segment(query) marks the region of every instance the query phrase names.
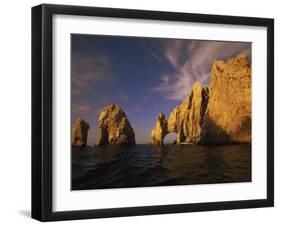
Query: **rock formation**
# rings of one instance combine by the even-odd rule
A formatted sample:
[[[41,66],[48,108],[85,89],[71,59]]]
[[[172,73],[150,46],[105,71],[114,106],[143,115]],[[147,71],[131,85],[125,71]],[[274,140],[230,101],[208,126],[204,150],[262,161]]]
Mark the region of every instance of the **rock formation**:
[[[193,87],[191,92],[182,103],[174,108],[171,113],[168,119],[168,133],[173,132],[177,133],[176,143],[199,143],[201,136],[201,128],[203,121],[204,114],[206,109],[209,97],[209,91],[207,87],[202,87],[200,83],[196,82]]]
[[[180,105],[176,106],[172,111],[168,119],[165,119],[165,116],[162,112],[158,115],[155,128],[153,128],[151,136],[151,143],[155,145],[163,145],[163,141],[165,136],[169,133],[173,132],[177,134],[177,137],[175,143],[199,143],[201,136],[201,127],[203,120],[204,114],[207,106],[209,95],[209,91],[207,87],[202,87],[200,83],[198,82],[194,84],[191,92]]]
[[[154,145],[162,146],[164,138],[168,132],[167,127],[167,120],[165,119],[165,115],[163,113],[159,113],[157,117],[156,122],[155,128],[152,129],[151,134],[151,143]]]
[[[202,86],[198,81],[194,84],[191,92],[182,103],[174,108],[170,114],[169,118],[165,120],[165,116],[162,112],[158,115],[155,128],[153,128],[151,135],[151,143],[155,145],[163,145],[164,137],[169,133],[173,132],[177,133],[177,137],[175,143],[201,143],[205,144],[216,143],[243,143],[251,142],[251,68],[246,55],[238,55],[237,57],[230,59],[226,62],[220,61],[215,61],[212,67],[211,74],[211,81],[210,88]]]
[[[87,145],[87,141],[88,131],[90,127],[88,123],[82,119],[80,117],[75,123],[75,124],[72,130],[72,145],[76,145],[78,146],[85,147]]]
[[[99,137],[96,145],[105,145],[109,144],[116,145],[133,145],[136,143],[135,140],[135,134],[133,129],[126,115],[119,105],[115,104],[112,104],[105,106],[99,117],[98,121],[99,125]]]
[[[211,74],[210,97],[204,120],[202,139],[202,143],[233,143],[231,142],[240,143],[251,142],[251,85],[251,66],[250,66],[246,55],[238,55],[237,57],[230,59],[226,62],[216,60],[212,67]]]

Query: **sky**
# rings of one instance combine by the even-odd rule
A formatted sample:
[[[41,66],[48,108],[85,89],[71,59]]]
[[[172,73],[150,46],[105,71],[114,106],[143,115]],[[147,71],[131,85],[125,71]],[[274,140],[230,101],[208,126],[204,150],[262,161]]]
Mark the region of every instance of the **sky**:
[[[194,83],[199,80],[202,85],[209,85],[211,65],[216,60],[226,60],[241,53],[247,54],[251,62],[251,43],[178,39],[115,36],[71,34],[71,85],[72,127],[78,118],[82,118],[90,124],[90,129],[88,135],[88,145],[94,144],[97,140],[98,134],[98,117],[104,106],[108,104],[119,104],[127,116],[134,130],[137,144],[146,144],[150,142],[151,129],[155,126],[157,113],[162,112],[168,117],[173,108],[182,102],[189,93]],[[171,135],[166,141],[174,139]]]

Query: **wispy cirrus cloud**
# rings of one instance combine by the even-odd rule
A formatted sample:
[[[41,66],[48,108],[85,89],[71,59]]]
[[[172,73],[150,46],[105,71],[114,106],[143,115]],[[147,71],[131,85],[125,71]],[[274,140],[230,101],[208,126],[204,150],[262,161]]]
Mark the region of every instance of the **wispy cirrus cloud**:
[[[102,55],[96,56],[92,54],[91,55],[83,54],[78,54],[78,53],[72,55],[71,63],[72,67],[72,72],[71,76],[72,76],[71,80],[72,84],[72,94],[76,95],[80,94],[82,90],[85,90],[90,88],[91,83],[98,82],[107,82],[111,80],[111,68],[109,59],[105,56]]]
[[[153,88],[153,91],[162,93],[166,99],[173,100],[182,100],[189,92],[196,81],[200,81],[204,85],[208,85],[210,80],[210,72],[212,63],[216,60],[224,60],[242,53],[244,53],[251,57],[251,43],[233,42],[207,41],[183,40],[172,40],[164,44],[164,55],[166,59],[172,66],[174,70],[174,73],[166,73],[161,77],[159,85]]]
[[[153,58],[162,63],[163,63],[163,53],[162,55],[163,49],[158,47],[162,46],[162,42],[161,41],[157,41],[153,40],[153,41],[146,39],[144,40],[141,41],[141,42],[144,48],[150,53]]]

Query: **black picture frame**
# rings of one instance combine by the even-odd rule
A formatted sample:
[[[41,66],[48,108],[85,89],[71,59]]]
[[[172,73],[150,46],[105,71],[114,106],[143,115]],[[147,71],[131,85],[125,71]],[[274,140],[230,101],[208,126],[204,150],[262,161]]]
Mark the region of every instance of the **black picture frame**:
[[[32,8],[32,218],[42,221],[49,221],[113,217],[173,213],[203,211],[236,209],[266,207],[274,206],[274,19],[230,16],[182,13],[172,12],[151,11],[124,9],[58,5],[43,4]],[[186,204],[177,204],[153,206],[84,210],[79,210],[56,212],[52,210],[52,112],[52,100],[53,96],[52,91],[52,18],[54,14],[93,16],[103,17],[173,21],[235,25],[259,26],[267,28],[267,198],[265,199],[217,202]]]

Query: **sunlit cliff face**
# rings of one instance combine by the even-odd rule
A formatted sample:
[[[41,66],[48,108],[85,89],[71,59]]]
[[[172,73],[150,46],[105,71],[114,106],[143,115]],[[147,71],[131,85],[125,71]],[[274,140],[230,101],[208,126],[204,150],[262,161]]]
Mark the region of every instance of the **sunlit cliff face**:
[[[220,61],[215,61],[212,67],[211,74],[211,83],[210,88],[204,87],[198,82],[194,84],[192,90],[182,103],[173,109],[168,119],[160,113],[156,121],[156,126],[152,129],[151,136],[151,143],[155,145],[163,145],[164,137],[171,132],[177,133],[176,143],[202,143],[206,144],[215,143],[251,143],[251,67],[246,55],[239,55],[234,58],[230,59],[226,62]]]

